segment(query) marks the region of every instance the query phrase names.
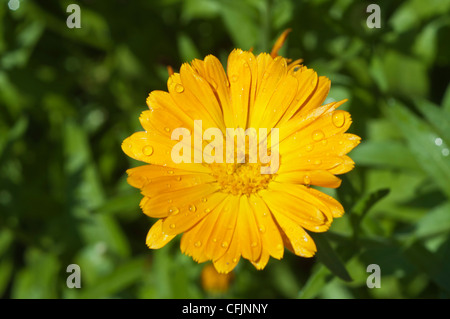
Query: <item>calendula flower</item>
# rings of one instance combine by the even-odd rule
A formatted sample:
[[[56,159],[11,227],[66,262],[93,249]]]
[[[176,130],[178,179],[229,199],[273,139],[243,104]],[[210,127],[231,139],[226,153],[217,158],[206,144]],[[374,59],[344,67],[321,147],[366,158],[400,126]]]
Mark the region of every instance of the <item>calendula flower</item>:
[[[218,273],[214,266],[209,263],[203,267],[201,274],[201,283],[204,290],[211,294],[224,293],[229,290],[230,283],[233,278],[233,273],[231,272],[226,274]]]
[[[211,55],[182,65],[179,73],[172,73],[168,80],[168,91],[152,91],[146,101],[150,109],[141,114],[140,121],[145,131],[135,133],[122,142],[123,151],[131,158],[150,164],[127,170],[129,184],[140,189],[143,196],[140,206],[145,214],[158,219],[150,229],[146,241],[149,248],[160,249],[178,234],[182,234],[180,245],[182,251],[198,262],[212,261],[218,272],[227,273],[234,269],[241,257],[247,259],[258,269],[263,269],[271,256],[276,259],[282,259],[285,248],[302,257],[312,257],[316,251],[316,246],[307,231],[322,232],[328,230],[334,218],[342,216],[345,211],[339,202],[311,186],[338,188],[341,181],[336,175],[346,173],[354,167],[354,163],[346,154],[360,142],[359,136],[346,133],[351,123],[350,113],[336,109],[347,100],[322,105],[330,89],[330,80],[301,64],[301,60],[291,61],[276,54],[286,38],[286,31],[276,43],[271,54],[263,53],[256,56],[251,52],[235,49],[229,54],[226,72],[218,59]],[[238,145],[232,137],[233,146],[225,142],[229,135],[233,128],[237,139],[242,136],[245,142]],[[258,157],[252,146],[255,139],[260,152]]]

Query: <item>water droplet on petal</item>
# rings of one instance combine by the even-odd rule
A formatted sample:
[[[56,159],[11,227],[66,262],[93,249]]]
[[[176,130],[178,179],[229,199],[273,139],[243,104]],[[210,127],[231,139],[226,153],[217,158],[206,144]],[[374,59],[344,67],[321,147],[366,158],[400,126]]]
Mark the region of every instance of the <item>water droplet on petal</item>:
[[[206,212],[204,213],[209,213],[211,211],[210,208],[206,208],[204,211]]]
[[[235,263],[237,262],[237,258],[233,258],[232,262],[233,260],[233,263]]]
[[[195,242],[194,246],[198,248],[199,246],[200,248],[202,244],[201,241],[196,241],[198,242]]]
[[[194,212],[197,210],[196,206],[192,204],[193,205],[189,205],[189,211]]]
[[[170,227],[172,229],[174,229],[176,227],[175,224],[170,224],[169,228]]]
[[[323,139],[324,138],[324,134],[321,130],[318,130],[314,131],[312,135],[312,139],[315,141],[319,141]]]
[[[173,215],[177,215],[179,213],[179,209],[176,207],[173,207],[169,208],[169,213]]]
[[[203,197],[202,200],[202,202],[205,202],[203,203],[207,202],[207,198],[205,197]]]
[[[168,174],[173,174],[175,172],[172,170],[167,171]]]
[[[154,150],[152,146],[146,145],[148,146],[144,146],[142,150],[143,154],[146,156],[151,156],[153,154]]]
[[[257,243],[256,242],[252,242],[251,244],[251,248],[252,246],[253,248],[257,246]]]
[[[319,165],[323,162],[319,159],[318,159],[314,161],[314,162],[315,165]]]
[[[169,127],[165,127],[164,129],[166,132],[170,132],[170,128]]]
[[[181,181],[182,177],[181,179],[181,176],[176,176],[176,180],[179,181]]]
[[[310,144],[311,145],[307,145],[306,147],[306,151],[310,152],[311,151],[313,150],[314,146]]]
[[[238,75],[234,74],[236,75],[232,75],[231,80],[233,83],[234,83],[238,81]]]
[[[270,75],[269,72],[265,71],[267,72],[264,72],[263,77],[263,79],[267,79],[269,76]]]
[[[221,247],[223,248],[227,248],[228,246],[228,244],[225,240],[223,243],[222,241]]]
[[[185,90],[184,89],[183,85],[182,85],[178,83],[175,85],[175,90],[177,93],[181,93]]]
[[[305,185],[309,185],[311,184],[311,180],[309,176],[307,175],[305,175],[304,178],[304,183]]]
[[[344,111],[337,110],[339,111],[335,111],[332,117],[332,121],[335,126],[339,128],[343,126],[345,122],[345,115]]]
[[[265,233],[266,229],[264,225],[260,225],[259,227],[259,231],[262,233]]]

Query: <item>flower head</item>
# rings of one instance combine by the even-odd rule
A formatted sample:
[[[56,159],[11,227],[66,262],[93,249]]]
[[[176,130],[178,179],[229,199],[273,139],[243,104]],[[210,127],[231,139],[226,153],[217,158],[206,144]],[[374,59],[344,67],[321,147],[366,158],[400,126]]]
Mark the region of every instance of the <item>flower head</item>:
[[[150,109],[141,114],[140,121],[145,131],[134,133],[123,142],[122,149],[128,156],[149,164],[128,170],[128,184],[140,189],[143,196],[140,206],[145,214],[158,219],[148,233],[146,242],[149,248],[159,249],[181,233],[181,250],[198,262],[212,261],[218,272],[227,273],[234,269],[241,257],[247,259],[258,269],[263,269],[271,256],[280,260],[283,256],[285,247],[301,257],[313,257],[317,248],[307,231],[324,232],[329,228],[334,218],[342,216],[344,209],[338,201],[311,186],[337,188],[342,181],[335,175],[346,173],[354,167],[354,163],[346,154],[359,143],[360,137],[346,132],[351,123],[350,113],[337,109],[345,100],[322,105],[330,89],[330,80],[301,64],[301,59],[293,62],[276,54],[286,36],[286,31],[276,44],[271,54],[263,53],[256,56],[251,52],[235,49],[229,54],[226,72],[217,58],[209,54],[204,60],[197,60],[182,65],[179,73],[170,74],[167,91],[152,91],[146,101]],[[226,144],[232,131],[235,135]]]

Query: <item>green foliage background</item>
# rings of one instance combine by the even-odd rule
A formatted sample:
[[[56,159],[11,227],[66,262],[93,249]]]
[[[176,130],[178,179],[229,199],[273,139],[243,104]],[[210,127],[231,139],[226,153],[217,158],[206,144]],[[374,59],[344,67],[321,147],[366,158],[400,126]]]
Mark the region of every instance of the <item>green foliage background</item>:
[[[0,0],[0,295],[4,298],[198,298],[217,297],[242,298],[450,298],[450,0],[369,1],[331,0],[272,0],[42,1],[21,0],[18,10],[9,10],[7,0]],[[280,54],[294,59],[303,58],[305,64],[331,79],[332,87],[328,100],[350,99],[344,106],[353,116],[351,131],[361,136],[363,141],[350,155],[357,163],[355,170],[344,176],[342,186],[336,191],[326,191],[342,202],[347,212],[343,218],[335,220],[329,233],[314,235],[320,250],[314,259],[304,259],[287,252],[283,261],[271,260],[265,270],[257,271],[243,259],[235,270],[235,278],[229,291],[222,295],[212,295],[202,290],[199,277],[203,267],[180,253],[177,241],[160,250],[150,252],[145,245],[146,232],[154,221],[142,214],[138,206],[141,194],[126,183],[125,169],[141,164],[124,156],[120,147],[124,138],[139,130],[138,115],[146,109],[145,100],[150,90],[166,89],[167,64],[177,69],[183,62],[213,54],[226,63],[226,57],[234,47],[268,52],[279,34],[289,26],[293,30]],[[73,262],[81,266],[82,289],[66,288],[66,267]],[[75,2],[81,6],[81,29],[67,29],[67,5]],[[372,2],[381,5],[381,29],[368,29],[366,8]],[[366,284],[368,264],[378,264],[381,268],[381,288],[369,289]]]

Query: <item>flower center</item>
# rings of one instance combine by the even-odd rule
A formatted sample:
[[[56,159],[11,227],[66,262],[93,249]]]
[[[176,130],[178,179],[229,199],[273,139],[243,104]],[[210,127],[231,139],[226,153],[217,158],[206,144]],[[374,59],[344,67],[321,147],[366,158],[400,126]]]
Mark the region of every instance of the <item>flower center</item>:
[[[248,196],[261,190],[266,188],[274,175],[272,174],[261,174],[261,163],[225,163],[221,164],[217,163],[210,164],[213,177],[215,177],[223,192],[230,193],[234,195],[240,195],[244,194]]]

